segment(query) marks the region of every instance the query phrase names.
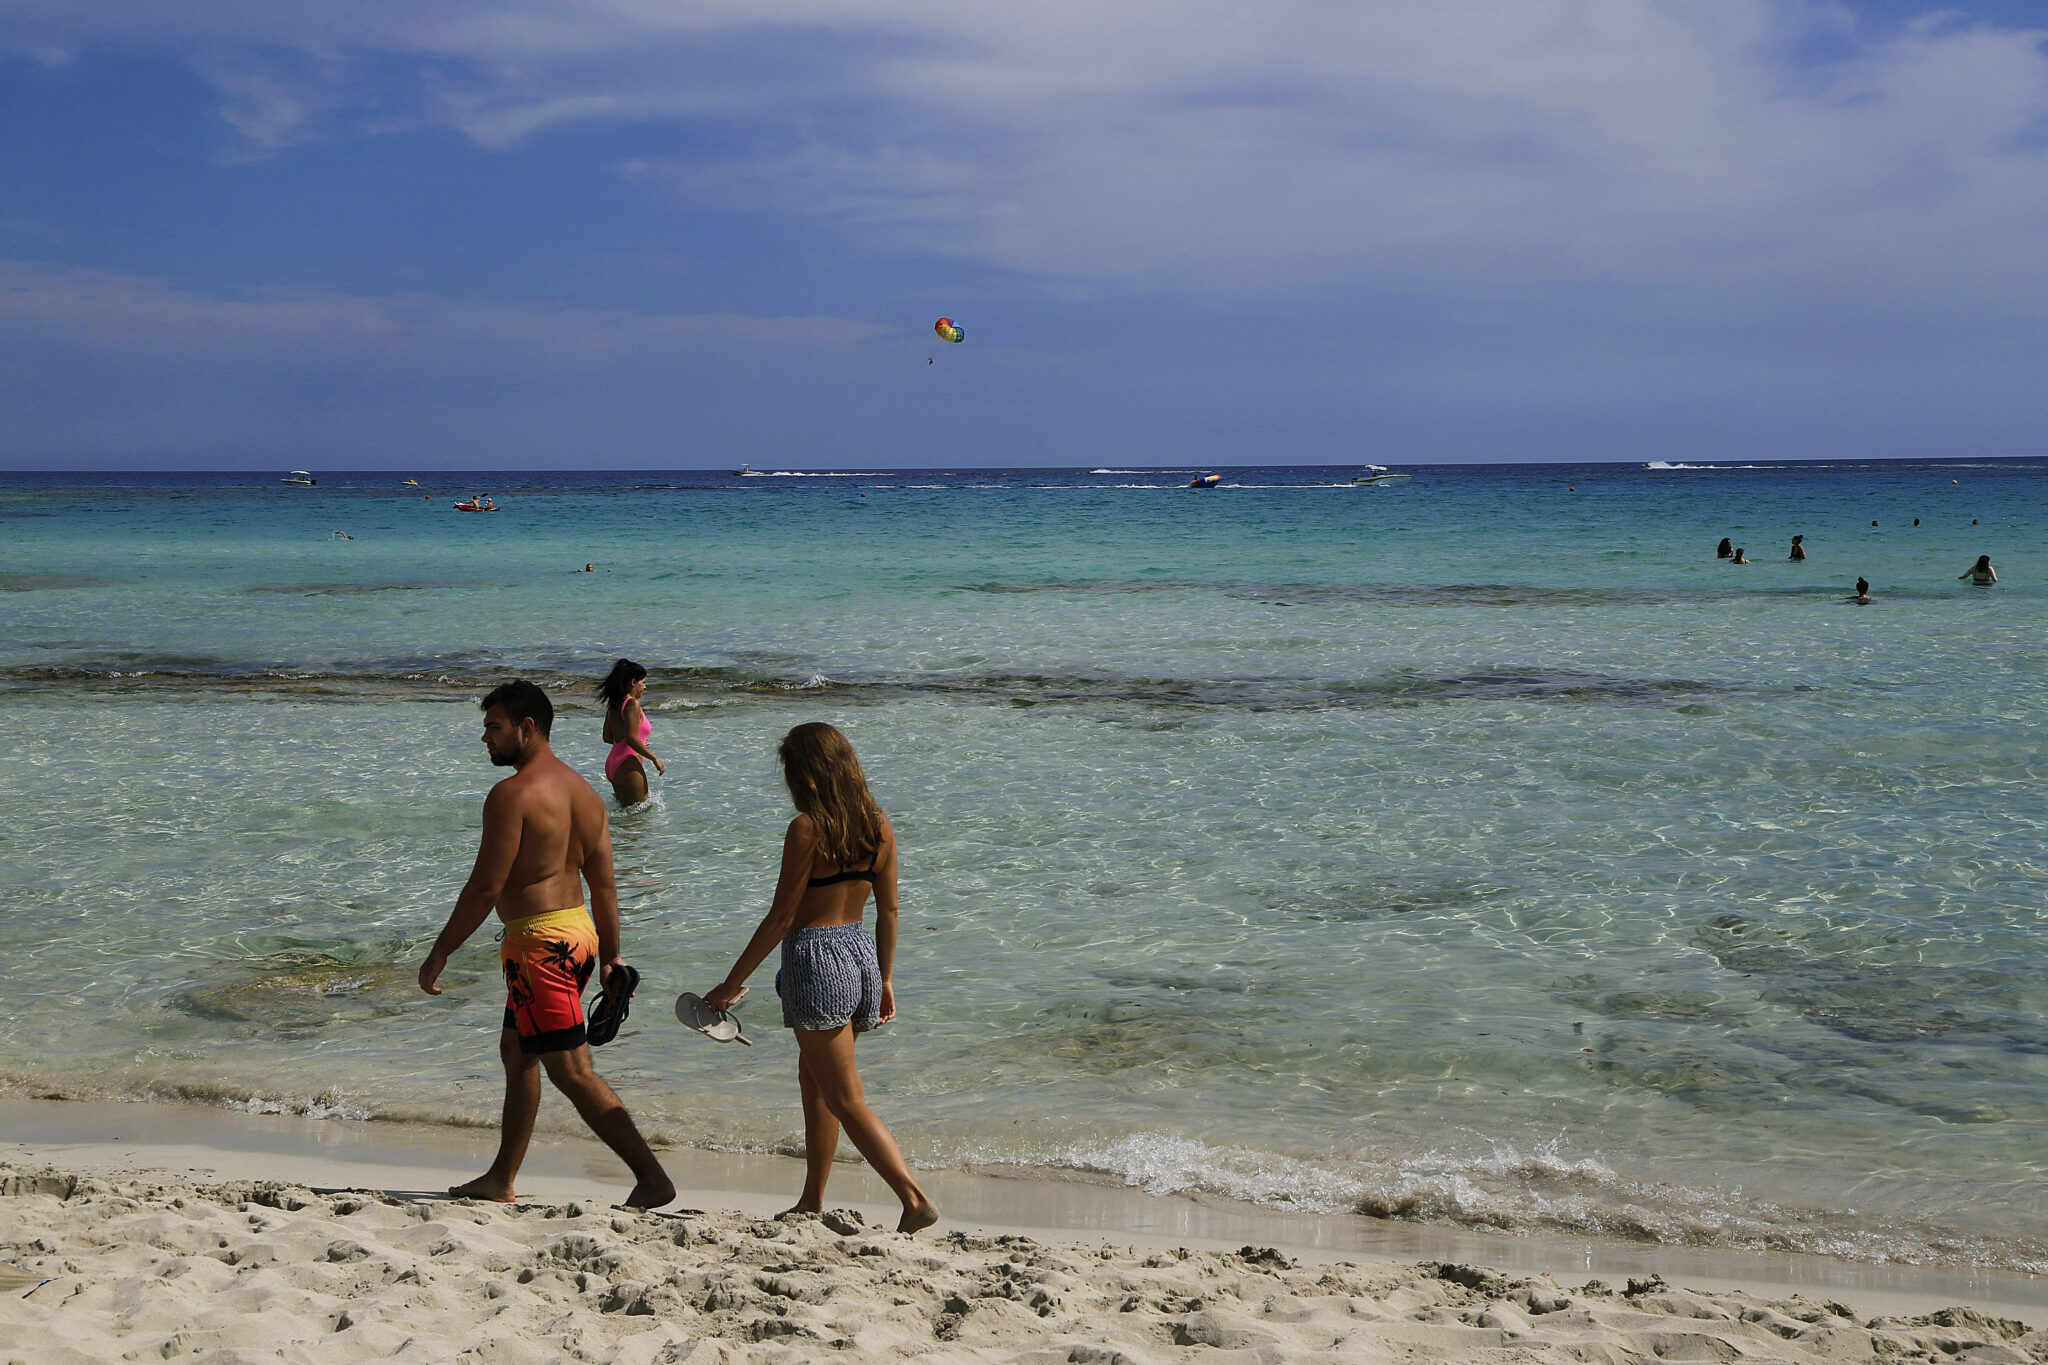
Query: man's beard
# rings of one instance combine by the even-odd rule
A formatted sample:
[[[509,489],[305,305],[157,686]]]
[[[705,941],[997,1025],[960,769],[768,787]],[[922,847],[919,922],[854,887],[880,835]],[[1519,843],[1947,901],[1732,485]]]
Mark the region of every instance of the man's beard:
[[[516,766],[524,750],[515,749],[506,754],[501,754],[499,750],[487,746],[487,752],[492,763],[496,766]]]

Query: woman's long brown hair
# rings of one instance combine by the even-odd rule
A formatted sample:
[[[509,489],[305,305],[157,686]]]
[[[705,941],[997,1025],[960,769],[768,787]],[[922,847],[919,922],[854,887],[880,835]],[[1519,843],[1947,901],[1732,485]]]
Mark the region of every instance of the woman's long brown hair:
[[[786,783],[798,811],[810,817],[818,829],[821,854],[841,870],[869,866],[878,855],[883,839],[883,814],[870,793],[854,749],[843,733],[825,722],[812,722],[793,727],[777,748]]]

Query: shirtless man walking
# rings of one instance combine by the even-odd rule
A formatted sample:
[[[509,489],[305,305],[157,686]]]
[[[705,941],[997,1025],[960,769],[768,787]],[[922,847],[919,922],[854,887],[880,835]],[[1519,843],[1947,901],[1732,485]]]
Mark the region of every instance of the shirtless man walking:
[[[483,699],[483,741],[495,765],[516,768],[515,775],[496,784],[485,801],[480,851],[467,883],[419,973],[420,986],[430,995],[442,994],[437,982],[450,956],[484,923],[494,906],[506,926],[499,956],[509,995],[499,1047],[507,1078],[499,1153],[485,1175],[449,1190],[456,1196],[509,1202],[534,1128],[541,1095],[540,1071],[573,1102],[585,1122],[629,1166],[637,1182],[623,1204],[653,1209],[674,1199],[675,1189],[615,1093],[593,1068],[580,994],[593,971],[601,965],[605,981],[622,965],[611,847],[604,804],[585,780],[553,754],[549,743],[553,706],[539,686],[521,679],[498,687]],[[588,882],[590,910],[586,910],[580,882]]]

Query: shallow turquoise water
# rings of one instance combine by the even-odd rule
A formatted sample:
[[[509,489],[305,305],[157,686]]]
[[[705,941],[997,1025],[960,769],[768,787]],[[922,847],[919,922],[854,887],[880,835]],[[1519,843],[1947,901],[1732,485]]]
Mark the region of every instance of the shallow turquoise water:
[[[685,1142],[786,1147],[800,1128],[768,972],[743,1013],[763,1047],[715,1050],[666,1018],[666,998],[716,981],[765,906],[786,811],[771,753],[793,722],[828,718],[852,735],[905,843],[904,1019],[861,1046],[871,1090],[919,1161],[1071,1166],[1313,1209],[1888,1257],[2048,1266],[2048,1173],[2040,1149],[2048,1050],[2042,716],[2048,660],[2048,464],[1681,470],[1606,467],[1419,470],[1408,485],[1352,489],[1338,470],[1244,470],[1200,495],[1171,475],[1045,471],[737,480],[721,475],[498,476],[494,518],[400,494],[396,475],[293,489],[228,480],[0,477],[0,862],[16,890],[0,917],[0,1065],[25,1083],[361,1114],[494,1114],[495,968],[485,939],[460,959],[448,997],[420,996],[411,976],[466,873],[487,785],[474,700],[494,679],[524,672],[557,696],[557,751],[596,778],[604,751],[587,687],[619,653],[652,668],[658,801],[614,817],[629,953],[648,978],[629,1032],[599,1062],[648,1122]],[[1954,580],[1983,551],[2005,581],[1982,591]],[[1725,533],[1759,562],[1737,569],[1712,558]],[[1879,602],[1842,602],[1860,572]],[[1794,531],[1814,558],[1783,562]]]

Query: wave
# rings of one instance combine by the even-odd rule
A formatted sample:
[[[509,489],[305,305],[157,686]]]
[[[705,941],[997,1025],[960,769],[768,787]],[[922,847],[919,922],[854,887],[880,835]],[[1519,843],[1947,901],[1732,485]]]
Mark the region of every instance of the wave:
[[[1780,470],[1790,468],[1813,469],[1827,469],[1835,466],[1792,466],[1777,464],[1696,464],[1679,462],[1649,461],[1642,467],[1648,470],[1659,471],[1700,470]]]
[[[1741,1193],[1624,1176],[1593,1156],[1567,1156],[1560,1137],[1527,1152],[1505,1142],[1490,1142],[1484,1152],[1431,1151],[1351,1160],[1307,1159],[1245,1148],[1221,1147],[1174,1135],[1141,1132],[1114,1140],[1076,1145],[1057,1152],[1048,1164],[1109,1176],[1156,1195],[1209,1194],[1275,1208],[1521,1233],[1586,1235],[1626,1242],[1757,1251],[1794,1251],[1868,1263],[1925,1265],[1968,1264],[2037,1275],[2048,1269],[2048,1241],[2005,1233],[1992,1236],[1905,1219],[1747,1199]]]
[[[758,471],[748,470],[739,477],[760,478],[764,477],[783,478],[884,478],[897,476],[903,471],[877,472],[797,471],[764,470]]]
[[[1574,1236],[1628,1244],[1808,1254],[1864,1264],[1971,1267],[2030,1275],[2048,1274],[2048,1241],[2004,1228],[1994,1234],[1897,1217],[1754,1198],[1743,1192],[1639,1177],[1615,1169],[1595,1154],[1569,1152],[1564,1135],[1527,1148],[1474,1135],[1467,1148],[1337,1155],[1305,1155],[1214,1143],[1170,1132],[1139,1131],[1072,1141],[1050,1134],[1036,1144],[1005,1137],[943,1139],[914,1155],[917,1168],[1107,1179],[1158,1197],[1211,1197],[1292,1213],[1441,1226],[1508,1236]],[[169,1079],[139,1071],[62,1078],[38,1071],[0,1073],[0,1091],[46,1098],[197,1104],[250,1114],[283,1114],[325,1121],[490,1129],[497,1115],[412,1108],[337,1089],[299,1095],[195,1078]],[[800,1157],[797,1139],[688,1131],[688,1119],[648,1131],[654,1146]],[[566,1118],[552,1131],[574,1132]]]

